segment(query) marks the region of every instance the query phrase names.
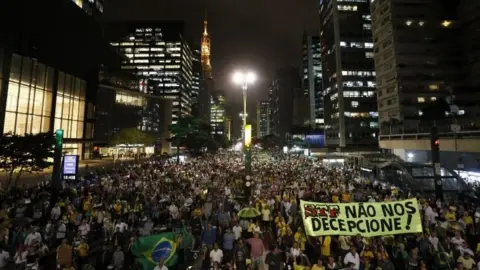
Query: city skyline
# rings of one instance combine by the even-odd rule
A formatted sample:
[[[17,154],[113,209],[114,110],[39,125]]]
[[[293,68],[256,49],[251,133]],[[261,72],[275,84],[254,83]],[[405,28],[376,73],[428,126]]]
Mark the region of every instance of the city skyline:
[[[227,98],[228,102],[239,100],[241,93],[231,83],[231,73],[235,70],[243,68],[252,68],[258,73],[259,82],[252,89],[252,97],[251,104],[256,104],[253,99],[258,100],[267,99],[267,86],[274,77],[276,69],[288,66],[301,67],[301,58],[302,34],[306,31],[312,34],[318,34],[319,16],[315,13],[318,9],[316,1],[305,1],[300,4],[287,1],[277,1],[274,9],[265,1],[245,1],[240,5],[229,2],[221,3],[210,3],[206,1],[191,2],[183,1],[176,1],[172,3],[165,1],[157,1],[143,0],[139,1],[122,0],[106,4],[105,17],[107,21],[164,20],[185,20],[187,40],[194,42],[193,46],[199,45],[204,26],[205,9],[208,10],[208,29],[212,39],[212,56],[213,76],[219,89],[226,89]],[[250,8],[253,4],[255,9]]]

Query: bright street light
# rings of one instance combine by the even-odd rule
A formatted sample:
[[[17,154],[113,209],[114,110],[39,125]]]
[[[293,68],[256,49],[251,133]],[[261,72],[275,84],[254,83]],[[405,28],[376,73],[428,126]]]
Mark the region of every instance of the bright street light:
[[[247,136],[247,95],[248,85],[253,83],[257,80],[256,74],[250,71],[246,72],[240,72],[238,71],[233,74],[233,82],[238,85],[240,85],[242,89],[243,99],[243,114],[239,114],[243,117],[243,128],[242,130],[244,142],[244,154],[245,168],[247,172],[251,172],[251,151],[249,146],[248,137],[252,135]]]
[[[256,74],[250,71],[251,72],[235,72],[233,76],[233,82],[238,85],[242,85],[243,86],[248,84],[252,84],[256,81],[257,77]]]

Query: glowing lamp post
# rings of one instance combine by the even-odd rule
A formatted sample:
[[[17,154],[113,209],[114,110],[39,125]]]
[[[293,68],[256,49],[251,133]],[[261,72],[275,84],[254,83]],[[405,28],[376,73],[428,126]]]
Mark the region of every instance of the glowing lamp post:
[[[244,150],[244,156],[245,168],[247,172],[251,172],[251,126],[247,127],[247,95],[248,85],[253,84],[256,80],[256,75],[252,72],[236,72],[233,76],[233,82],[237,85],[241,86],[243,95],[243,128]],[[247,131],[250,130],[250,132]]]

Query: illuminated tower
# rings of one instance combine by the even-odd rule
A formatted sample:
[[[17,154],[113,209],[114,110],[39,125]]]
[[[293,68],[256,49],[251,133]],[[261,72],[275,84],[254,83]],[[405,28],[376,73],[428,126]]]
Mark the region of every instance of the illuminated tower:
[[[208,25],[207,16],[205,13],[204,27],[204,31],[202,35],[201,44],[201,59],[204,76],[204,79],[209,79],[213,78],[211,73],[212,69],[210,61],[210,57],[211,47],[210,37],[208,33]]]

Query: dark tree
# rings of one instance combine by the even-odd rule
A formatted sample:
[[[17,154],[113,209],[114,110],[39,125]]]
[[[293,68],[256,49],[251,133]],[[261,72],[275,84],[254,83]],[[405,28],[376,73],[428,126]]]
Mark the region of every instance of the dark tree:
[[[15,186],[24,172],[40,172],[49,167],[53,164],[55,137],[50,133],[40,133],[38,134],[26,134],[23,136],[12,134],[4,134],[0,139],[0,168],[5,171],[7,178],[7,188],[11,185],[15,178]]]

